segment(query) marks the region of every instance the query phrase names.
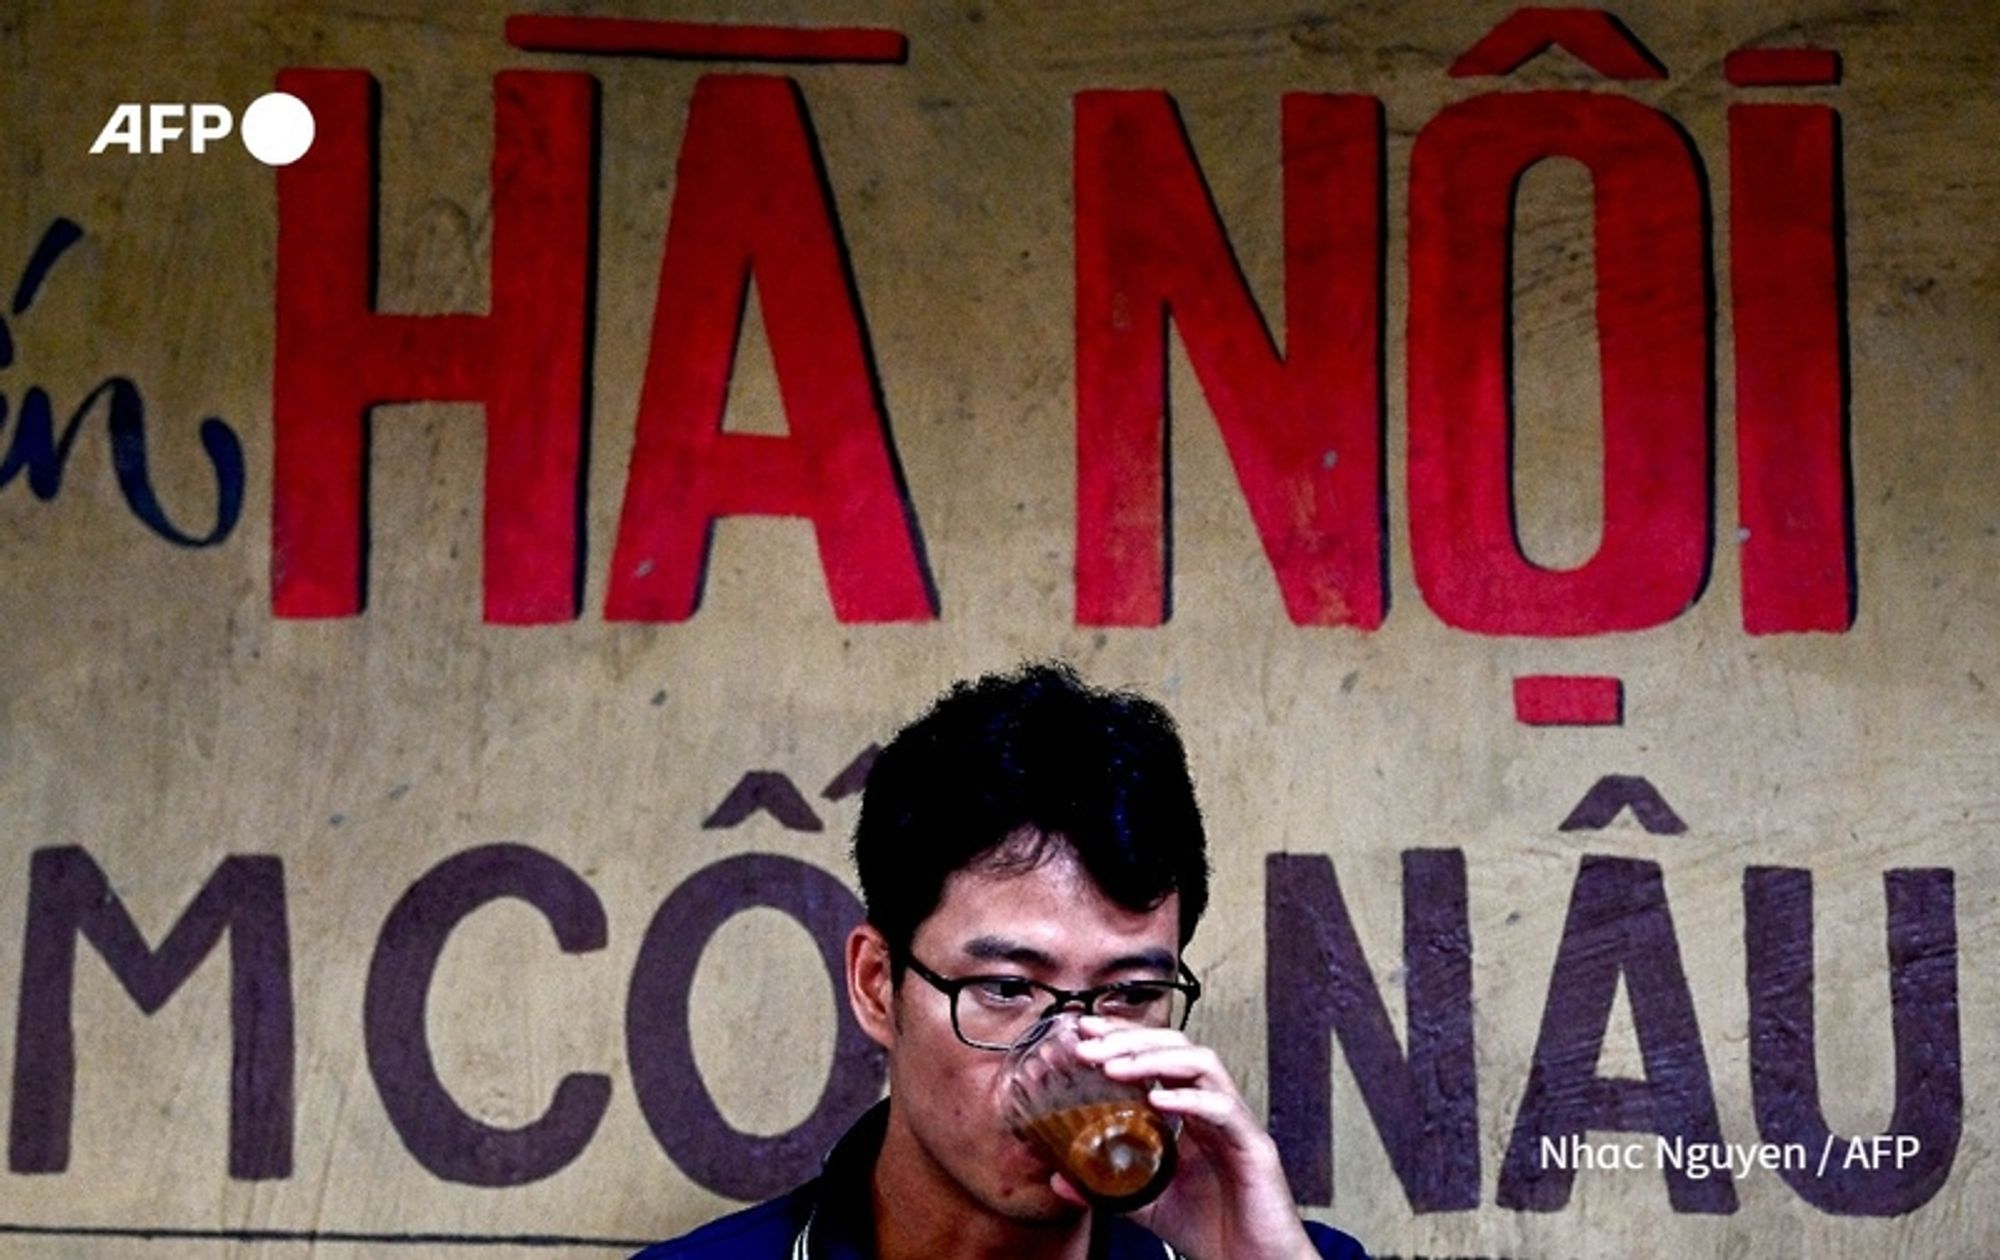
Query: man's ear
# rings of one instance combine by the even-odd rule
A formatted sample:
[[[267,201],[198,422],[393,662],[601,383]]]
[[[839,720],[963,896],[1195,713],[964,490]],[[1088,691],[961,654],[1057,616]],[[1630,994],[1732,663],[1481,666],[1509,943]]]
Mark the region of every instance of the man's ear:
[[[862,1032],[885,1049],[893,1048],[896,1029],[893,977],[888,943],[879,930],[866,922],[851,931],[846,943],[845,964],[850,1005]]]

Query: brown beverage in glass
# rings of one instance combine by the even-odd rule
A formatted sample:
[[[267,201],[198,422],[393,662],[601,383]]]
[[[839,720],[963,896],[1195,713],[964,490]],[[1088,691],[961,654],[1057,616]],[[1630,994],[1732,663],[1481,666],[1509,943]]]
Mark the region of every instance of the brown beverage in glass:
[[[1039,1023],[1009,1053],[1005,1081],[1008,1120],[1016,1133],[1035,1145],[1093,1204],[1114,1211],[1131,1211],[1155,1199],[1171,1180],[1176,1164],[1175,1134],[1163,1116],[1148,1103],[1144,1085],[1113,1080],[1075,1054],[1080,1037],[1074,1012],[1063,1012]]]

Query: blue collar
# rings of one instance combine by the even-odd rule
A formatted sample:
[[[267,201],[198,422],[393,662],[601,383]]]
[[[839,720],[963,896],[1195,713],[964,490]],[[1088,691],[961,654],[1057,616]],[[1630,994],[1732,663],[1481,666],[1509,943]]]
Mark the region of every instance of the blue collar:
[[[838,1142],[823,1163],[821,1176],[801,1189],[807,1205],[805,1260],[875,1260],[872,1175],[887,1128],[890,1102],[885,1098],[861,1117]],[[1170,1254],[1156,1237],[1124,1217],[1094,1213],[1090,1260],[1160,1260]]]

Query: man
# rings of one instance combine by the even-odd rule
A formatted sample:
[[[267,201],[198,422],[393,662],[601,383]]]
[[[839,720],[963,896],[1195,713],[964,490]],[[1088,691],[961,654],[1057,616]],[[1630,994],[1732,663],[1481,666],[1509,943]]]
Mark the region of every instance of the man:
[[[1352,1238],[1298,1218],[1274,1143],[1251,1113],[1219,1059],[1180,1030],[1200,988],[1180,959],[1208,900],[1205,837],[1179,738],[1167,713],[1148,699],[1087,688],[1065,667],[1041,665],[960,685],[895,737],[870,770],[853,848],[868,916],[847,941],[849,1002],[861,1028],[886,1050],[890,1093],[839,1142],[818,1178],[792,1193],[643,1252],[641,1260],[779,1257],[816,1260],[1299,1260],[1315,1256],[1366,1260]],[[1001,1090],[1007,1037],[1058,1009],[1083,1010],[1084,1054],[1113,1079],[1148,1084],[1151,1103],[1180,1126],[1177,1175],[1158,1200],[1124,1217],[1090,1208],[1079,1192],[1005,1122]],[[1146,1013],[1137,1023],[1094,1014],[1102,1009]]]

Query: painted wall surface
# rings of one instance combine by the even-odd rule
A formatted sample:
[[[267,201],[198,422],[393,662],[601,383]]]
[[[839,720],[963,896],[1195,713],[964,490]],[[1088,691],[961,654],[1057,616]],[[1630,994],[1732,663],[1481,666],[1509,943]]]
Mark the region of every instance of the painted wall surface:
[[[591,14],[733,28],[528,21],[513,6],[368,3],[4,6],[0,90],[0,1008],[0,1254],[18,1256],[404,1255],[458,1241],[490,1255],[613,1255],[794,1183],[881,1083],[826,970],[857,909],[845,853],[868,751],[954,679],[1042,656],[1163,699],[1182,721],[1212,837],[1216,898],[1189,955],[1207,990],[1191,1031],[1219,1048],[1278,1139],[1303,1207],[1388,1255],[1991,1256],[2000,1063],[1996,513],[2000,22],[1984,3],[1641,3],[1566,12],[1484,4],[638,4]],[[314,148],[276,171],[213,129],[280,86],[315,113]]]

